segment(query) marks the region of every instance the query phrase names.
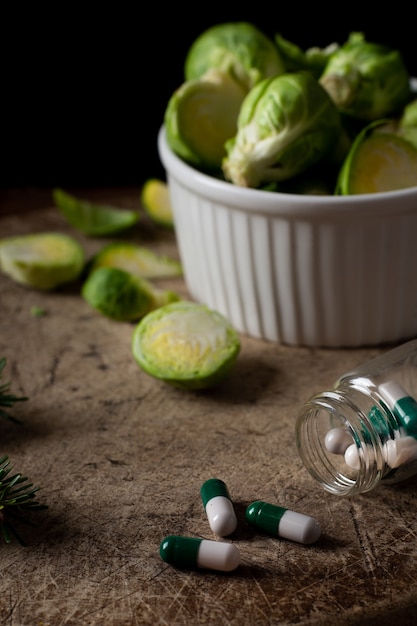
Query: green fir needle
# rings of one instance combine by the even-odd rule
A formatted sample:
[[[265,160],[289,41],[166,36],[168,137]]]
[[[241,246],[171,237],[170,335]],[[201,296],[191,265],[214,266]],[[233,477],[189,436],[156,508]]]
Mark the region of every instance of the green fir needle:
[[[9,475],[12,469],[8,457],[4,455],[0,457],[0,535],[8,545],[14,536],[21,545],[26,545],[14,526],[21,523],[33,525],[30,518],[33,512],[47,509],[48,507],[39,503],[35,498],[39,488],[29,483],[27,478],[19,474]]]
[[[26,397],[20,397],[9,393],[11,384],[10,382],[6,383],[0,384],[0,417],[7,419],[16,423],[20,423],[20,421],[9,414],[3,407],[10,408],[17,402],[25,401],[29,399]],[[6,364],[6,358],[0,358],[0,377],[1,379],[2,372]]]

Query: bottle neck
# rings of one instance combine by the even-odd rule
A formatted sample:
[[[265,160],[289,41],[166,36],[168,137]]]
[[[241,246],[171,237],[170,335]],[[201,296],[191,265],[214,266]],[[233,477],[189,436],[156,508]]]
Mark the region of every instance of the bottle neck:
[[[299,454],[307,470],[328,491],[334,494],[348,496],[366,492],[375,488],[392,469],[386,464],[385,442],[393,440],[398,425],[394,417],[381,402],[380,398],[371,386],[347,383],[331,391],[321,393],[305,404],[296,424],[296,438]]]

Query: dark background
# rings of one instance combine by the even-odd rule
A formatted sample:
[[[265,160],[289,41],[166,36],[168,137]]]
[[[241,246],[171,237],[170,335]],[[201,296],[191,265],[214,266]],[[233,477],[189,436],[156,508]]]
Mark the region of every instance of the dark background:
[[[340,2],[330,10],[330,5],[307,4],[292,2],[284,8],[281,3],[258,3],[253,10],[225,9],[212,4],[137,5],[100,7],[95,14],[71,8],[47,9],[42,15],[36,2],[31,10],[18,8],[2,19],[2,117],[0,186],[57,186],[61,187],[139,185],[150,176],[163,177],[164,173],[157,154],[156,139],[168,99],[183,79],[183,65],[188,48],[196,37],[208,27],[221,22],[246,20],[252,22],[272,38],[277,33],[305,48],[315,45],[323,47],[334,41],[344,42],[351,31],[362,31],[369,41],[384,43],[401,51],[411,74],[417,75],[417,64],[413,19],[405,5],[397,4],[386,13],[366,11],[366,2],[357,6]]]

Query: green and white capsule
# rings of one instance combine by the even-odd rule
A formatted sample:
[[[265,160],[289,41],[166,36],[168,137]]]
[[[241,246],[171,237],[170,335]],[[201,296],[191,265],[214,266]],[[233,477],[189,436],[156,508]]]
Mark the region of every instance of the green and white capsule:
[[[295,512],[285,508],[261,501],[255,501],[248,506],[246,510],[246,518],[249,523],[259,529],[271,535],[295,541],[304,544],[310,544],[318,540],[321,534],[321,527],[317,520],[309,516]]]
[[[164,538],[160,545],[160,555],[163,561],[179,568],[200,568],[228,572],[235,570],[240,564],[240,552],[234,544],[226,542],[220,542],[196,538],[173,535]]]
[[[384,445],[384,456],[387,463],[391,468],[396,468],[404,464],[417,460],[417,401],[413,398],[397,383],[393,381],[390,381],[379,385],[378,389],[382,397],[386,402],[400,423],[401,427],[395,439],[387,441]]]
[[[228,489],[225,483],[221,479],[214,478],[206,481],[202,486],[200,492],[203,503],[209,523],[210,527],[214,534],[223,537],[230,535],[236,530],[237,524],[237,520]]]
[[[393,381],[390,381],[379,385],[378,390],[381,395],[398,419],[405,431],[407,435],[417,437],[417,401],[413,398],[397,383]]]

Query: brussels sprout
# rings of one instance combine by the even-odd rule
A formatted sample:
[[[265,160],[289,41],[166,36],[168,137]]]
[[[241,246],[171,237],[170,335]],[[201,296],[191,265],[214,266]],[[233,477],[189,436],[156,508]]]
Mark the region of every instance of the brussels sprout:
[[[236,135],[226,146],[228,154],[223,162],[223,171],[226,178],[236,184],[247,187],[257,187],[275,181],[283,181],[301,173],[323,158],[337,144],[341,131],[340,115],[337,109],[325,91],[309,72],[299,72],[265,79],[250,91],[243,102],[238,119],[238,130]]]
[[[216,69],[229,74],[239,83],[246,92],[264,78],[280,74],[285,71],[285,66],[273,41],[252,24],[245,22],[231,22],[213,26],[206,30],[194,41],[189,50],[185,62],[185,80],[191,80],[199,78],[210,69]]]
[[[409,76],[400,52],[383,45],[367,42],[362,33],[351,33],[347,42],[331,55],[319,80],[321,84],[326,90],[340,111],[355,118],[368,122],[398,114],[410,99],[411,95]]]
[[[340,171],[335,194],[344,195],[367,193],[384,192],[417,186],[417,150],[407,141],[397,134],[386,131],[378,132],[378,128],[386,122],[382,120],[370,124],[362,130],[355,140],[349,153]]]
[[[132,338],[132,352],[135,360],[142,369],[150,375],[178,387],[193,390],[211,387],[220,382],[229,372],[236,360],[240,349],[240,341],[237,333],[225,317],[203,305],[187,301],[170,304],[146,315],[135,328]]]
[[[417,150],[417,98],[416,98],[406,106],[401,117],[400,116],[398,127],[398,132],[403,138],[412,143]]]
[[[157,289],[146,279],[135,276],[124,270],[112,267],[102,267],[93,271],[87,278],[82,287],[82,296],[90,306],[105,316],[118,321],[136,321],[150,311],[166,304],[181,299],[174,292]]]
[[[96,237],[117,233],[134,225],[139,220],[139,215],[136,211],[118,208],[106,205],[102,205],[79,199],[58,188],[53,190],[53,196],[56,206],[72,226],[87,235]]]
[[[78,242],[71,237],[60,233],[38,233],[5,238],[0,241],[0,268],[2,272],[20,284],[42,291],[47,291],[74,280],[81,274],[84,266],[84,251]]]
[[[417,98],[415,98],[405,106],[400,121],[400,127],[404,128],[413,127],[417,127]]]
[[[138,245],[122,242],[114,242],[107,245],[103,248],[94,256],[89,265],[89,272],[93,271],[101,267],[116,267],[124,270],[136,276],[150,279],[174,277],[182,275],[182,267],[179,261],[168,257],[164,255],[159,255],[151,250]]]
[[[153,222],[161,226],[172,229],[174,225],[174,219],[168,186],[164,181],[154,178],[152,178],[145,181],[141,194],[141,201],[144,209]]]
[[[333,54],[340,46],[336,43],[332,43],[325,48],[313,47],[304,51],[296,44],[287,40],[280,34],[276,34],[275,38],[275,42],[281,57],[285,65],[286,72],[296,72],[304,70],[311,72],[316,79],[320,77],[331,54]]]
[[[167,141],[174,152],[187,162],[207,171],[220,169],[222,160],[226,153],[224,143],[236,133],[238,115],[245,93],[236,81],[227,74],[214,70],[210,70],[199,79],[187,81],[173,94],[168,103],[164,117]]]

